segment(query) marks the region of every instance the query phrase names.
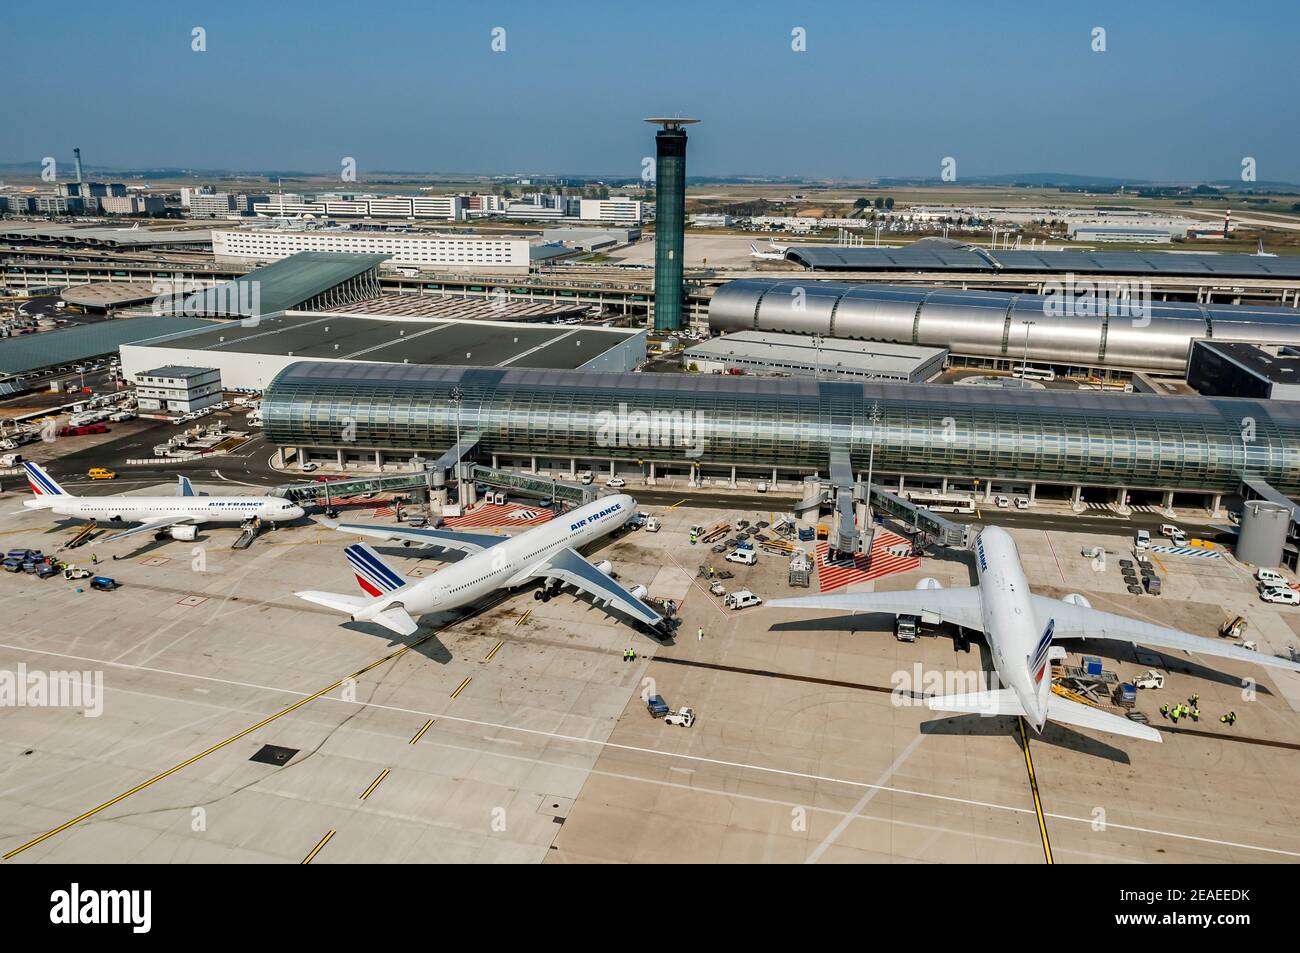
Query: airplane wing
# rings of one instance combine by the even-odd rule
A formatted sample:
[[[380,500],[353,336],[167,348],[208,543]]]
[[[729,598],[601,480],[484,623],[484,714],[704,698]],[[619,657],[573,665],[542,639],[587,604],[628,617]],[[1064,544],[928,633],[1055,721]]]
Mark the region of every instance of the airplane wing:
[[[458,551],[471,555],[490,548],[508,539],[506,535],[461,532],[449,530],[408,528],[391,526],[359,524],[326,524],[339,531],[373,537],[386,540],[430,546],[441,549]]]
[[[601,601],[650,626],[658,626],[664,618],[623,586],[602,572],[574,549],[569,548],[557,553],[527,573],[525,578],[556,579],[592,596],[597,601]]]
[[[943,621],[983,632],[982,605],[978,587],[964,587],[948,589],[920,589],[873,593],[854,593],[777,599],[766,603],[772,607],[791,607],[835,609],[853,613],[874,612],[918,615],[926,611],[938,613]]]
[[[1037,595],[1031,595],[1033,606],[1040,619],[1055,618],[1054,639],[1073,638],[1101,638],[1235,659],[1264,666],[1300,671],[1300,663],[1191,634],[1183,631]]]
[[[192,517],[188,515],[154,518],[143,522],[139,525],[112,535],[90,541],[89,545],[94,546],[115,541],[143,533],[155,531],[176,525],[192,522]]]

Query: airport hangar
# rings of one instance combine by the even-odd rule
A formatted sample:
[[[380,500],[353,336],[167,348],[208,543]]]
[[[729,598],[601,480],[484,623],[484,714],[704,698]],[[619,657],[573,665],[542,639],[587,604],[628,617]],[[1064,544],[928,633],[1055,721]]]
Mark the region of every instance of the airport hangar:
[[[887,489],[971,487],[976,479],[987,495],[998,484],[1080,502],[1085,488],[1099,488],[1121,500],[1131,491],[1152,491],[1171,507],[1177,494],[1218,512],[1221,496],[1241,493],[1244,477],[1284,495],[1300,495],[1300,402],[1113,394],[1096,391],[987,389],[932,385],[637,373],[633,374],[517,367],[429,366],[302,361],[289,365],[270,383],[262,403],[265,436],[299,463],[350,454],[363,461],[372,453],[393,461],[440,454],[456,443],[456,429],[495,465],[573,474],[580,468],[655,479],[669,475],[716,479],[734,485],[738,476],[795,484],[811,474],[826,473],[832,450],[847,450],[853,470],[863,475],[873,460],[875,482]],[[355,420],[356,432],[343,441],[338,424]],[[1254,441],[1242,442],[1244,422],[1253,421]]]
[[[1149,314],[1135,312],[1127,302],[1097,298],[1090,307],[1073,307],[1069,298],[993,291],[966,291],[854,282],[809,280],[739,279],[717,289],[709,305],[709,328],[717,333],[747,330],[800,334],[946,348],[972,366],[1013,367],[1027,357],[1030,362],[1081,373],[1146,370],[1185,373],[1193,340],[1208,339],[1265,344],[1300,344],[1300,311],[1282,306],[1209,305],[1190,302],[1150,302]]]

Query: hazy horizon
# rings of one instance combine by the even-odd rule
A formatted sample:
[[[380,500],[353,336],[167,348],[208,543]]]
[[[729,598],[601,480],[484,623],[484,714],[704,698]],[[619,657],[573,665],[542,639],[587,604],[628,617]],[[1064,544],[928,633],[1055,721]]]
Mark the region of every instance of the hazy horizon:
[[[0,113],[6,131],[0,162],[65,161],[79,145],[89,166],[241,172],[289,170],[322,175],[354,156],[360,174],[637,176],[655,133],[641,117],[669,113],[695,116],[688,169],[691,176],[859,180],[940,176],[944,158],[956,159],[956,178],[1053,174],[1166,183],[1240,181],[1242,159],[1252,157],[1259,182],[1300,182],[1300,136],[1292,122],[1297,98],[1289,64],[1300,8],[1274,1],[1253,6],[1250,17],[1225,16],[1211,3],[1090,4],[1087,9],[1052,9],[1016,0],[985,10],[947,2],[898,9],[828,1],[804,9],[766,1],[729,9],[665,0],[649,8],[576,10],[508,3],[479,11],[449,4],[405,2],[373,9],[327,0],[314,4],[255,5],[240,1],[194,11],[147,0],[118,12],[76,0],[51,13],[28,5],[9,10],[9,75]],[[94,22],[94,54],[73,46],[89,18]],[[194,28],[205,30],[206,52],[191,50]],[[806,51],[792,50],[794,29],[805,30]],[[1105,29],[1105,52],[1094,52],[1094,28]]]

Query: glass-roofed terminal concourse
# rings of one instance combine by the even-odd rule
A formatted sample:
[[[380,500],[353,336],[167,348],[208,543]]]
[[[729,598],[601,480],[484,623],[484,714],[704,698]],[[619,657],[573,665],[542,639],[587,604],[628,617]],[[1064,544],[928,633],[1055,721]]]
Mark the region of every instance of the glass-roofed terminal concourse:
[[[864,474],[872,464],[876,481],[887,488],[997,480],[1075,496],[1085,487],[1195,493],[1213,498],[1236,491],[1245,476],[1262,479],[1289,496],[1300,493],[1300,406],[1298,402],[1113,394],[1096,391],[1031,390],[659,374],[315,362],[291,364],[272,381],[262,405],[267,437],[303,462],[314,459],[401,466],[417,452],[437,455],[456,443],[457,430],[478,440],[477,455],[510,466],[572,473],[583,470],[649,478],[695,471],[703,478],[759,478],[785,482],[826,471],[831,450],[847,449],[853,468]]]

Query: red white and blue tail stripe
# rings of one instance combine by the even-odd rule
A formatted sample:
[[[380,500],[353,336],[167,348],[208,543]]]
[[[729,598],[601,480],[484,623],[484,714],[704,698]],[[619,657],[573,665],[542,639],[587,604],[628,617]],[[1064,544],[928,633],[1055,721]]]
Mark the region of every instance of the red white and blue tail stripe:
[[[26,473],[30,487],[36,496],[68,496],[66,492],[45,470],[35,463],[24,461],[22,465]]]
[[[353,569],[359,584],[363,590],[374,598],[401,588],[406,583],[395,571],[385,564],[375,552],[363,544],[352,544],[345,548],[344,552]]]
[[[1051,644],[1054,631],[1055,619],[1050,619],[1033,655],[1028,658],[1030,671],[1035,685],[1040,684],[1047,666],[1047,659]]]

